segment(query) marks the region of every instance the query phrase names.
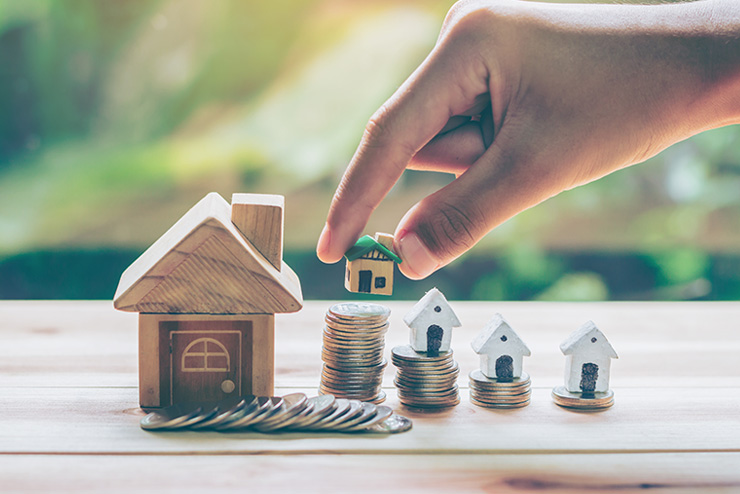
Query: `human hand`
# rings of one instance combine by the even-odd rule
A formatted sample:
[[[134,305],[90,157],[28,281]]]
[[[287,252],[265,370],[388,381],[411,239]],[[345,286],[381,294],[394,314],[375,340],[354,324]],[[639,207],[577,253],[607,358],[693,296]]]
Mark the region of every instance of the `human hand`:
[[[403,259],[400,270],[411,279],[421,279],[455,259],[502,222],[560,192],[594,180],[613,171],[645,160],[672,144],[703,130],[740,121],[740,8],[730,0],[710,0],[692,3],[654,6],[545,4],[503,0],[458,2],[448,14],[437,43],[429,56],[372,118],[336,192],[317,247],[318,257],[325,262],[337,262],[362,232],[369,217],[406,168],[454,173],[456,180],[413,206],[396,228],[394,249]]]

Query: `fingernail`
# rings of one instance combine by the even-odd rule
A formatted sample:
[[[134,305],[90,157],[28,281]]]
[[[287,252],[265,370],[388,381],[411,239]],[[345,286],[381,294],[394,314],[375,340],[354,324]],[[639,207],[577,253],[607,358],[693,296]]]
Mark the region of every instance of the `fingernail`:
[[[412,279],[421,279],[426,277],[436,270],[439,265],[437,260],[426,247],[415,233],[411,232],[402,234],[398,242],[398,247],[400,256],[403,260],[404,270],[413,275]]]
[[[324,256],[329,252],[331,240],[331,233],[327,225],[325,225],[320,235],[317,246],[317,253],[320,258]]]

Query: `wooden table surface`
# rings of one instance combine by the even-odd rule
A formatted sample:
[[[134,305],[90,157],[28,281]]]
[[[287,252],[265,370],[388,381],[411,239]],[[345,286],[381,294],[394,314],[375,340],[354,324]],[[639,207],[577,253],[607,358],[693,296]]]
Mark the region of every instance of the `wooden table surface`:
[[[461,404],[450,411],[432,413],[416,413],[399,405],[392,383],[394,368],[389,363],[384,382],[388,405],[414,421],[414,430],[400,435],[283,434],[192,432],[151,433],[140,430],[137,387],[137,315],[113,311],[111,302],[0,302],[0,492],[260,492],[514,492],[635,492],[651,488],[664,492],[740,492],[740,303],[452,303],[464,326],[455,330],[452,345],[461,368]],[[534,385],[531,405],[520,410],[490,411],[469,403],[467,374],[479,364],[469,342],[496,311],[503,314],[533,351],[523,364]],[[595,320],[621,357],[612,364],[612,388],[616,393],[614,407],[602,413],[577,413],[556,407],[549,396],[553,386],[563,383],[564,359],[557,345],[587,319]],[[302,391],[315,396],[321,368],[320,352],[323,314],[332,302],[312,301],[300,313],[276,317],[276,394]],[[408,333],[402,319],[412,302],[386,302],[392,313],[386,348],[407,342]]]

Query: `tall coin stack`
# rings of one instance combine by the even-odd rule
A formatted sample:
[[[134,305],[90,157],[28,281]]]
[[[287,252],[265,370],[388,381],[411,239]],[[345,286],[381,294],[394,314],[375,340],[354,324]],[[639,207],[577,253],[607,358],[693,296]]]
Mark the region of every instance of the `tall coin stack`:
[[[479,370],[475,370],[469,374],[470,384],[470,397],[473,404],[483,407],[490,408],[520,408],[526,406],[530,403],[531,391],[531,381],[529,377],[526,373],[522,373],[522,377],[505,379],[501,378],[490,378],[486,376]]]
[[[460,401],[458,392],[457,379],[459,372],[459,365],[454,361],[452,350],[445,352],[440,352],[438,356],[429,356],[423,353],[417,352],[407,345],[392,348],[392,362],[398,368],[394,384],[396,385],[400,402],[408,407],[429,408],[447,408],[457,405]]]
[[[341,303],[331,306],[325,316],[326,325],[323,334],[322,359],[324,363],[319,391],[323,394],[331,394],[339,398],[352,399],[374,403],[381,403],[387,398],[381,388],[383,375],[387,362],[383,357],[385,344],[384,336],[389,326],[388,319],[391,310],[381,305],[368,303]]]

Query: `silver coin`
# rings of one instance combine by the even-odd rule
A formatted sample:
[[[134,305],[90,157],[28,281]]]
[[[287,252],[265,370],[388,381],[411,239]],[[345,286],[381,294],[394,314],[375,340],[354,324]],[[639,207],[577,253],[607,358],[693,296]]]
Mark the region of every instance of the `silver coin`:
[[[389,308],[378,304],[355,302],[344,302],[333,305],[329,308],[329,312],[333,315],[350,319],[363,318],[388,318],[391,312]]]
[[[268,397],[258,397],[246,407],[237,411],[234,415],[227,420],[216,426],[216,430],[221,431],[229,431],[238,429],[246,426],[252,423],[253,419],[273,409],[272,400]]]
[[[305,394],[301,393],[295,393],[283,397],[285,409],[280,412],[266,419],[254,427],[258,432],[269,432],[279,430],[287,427],[294,423],[300,415],[308,409],[309,414],[313,407],[313,403],[309,401]]]
[[[216,403],[214,408],[216,413],[212,418],[196,424],[191,427],[194,430],[206,429],[221,424],[234,414],[238,410],[244,408],[257,398],[251,396],[244,397],[231,397]]]
[[[159,411],[149,413],[141,419],[140,424],[141,428],[145,430],[174,430],[200,416],[202,409],[200,406],[193,407],[191,406],[175,405],[163,409]]]
[[[383,421],[376,424],[366,429],[368,432],[383,433],[387,434],[392,433],[398,433],[405,432],[411,429],[413,425],[412,421],[409,419],[400,415],[393,414]]]
[[[553,389],[552,394],[554,400],[558,405],[570,408],[589,410],[603,409],[611,407],[614,401],[614,394],[612,390],[590,394],[574,393],[570,392],[563,386],[559,386]]]
[[[347,399],[337,398],[335,401],[335,405],[332,411],[332,413],[324,417],[320,420],[316,422],[310,427],[305,428],[308,430],[317,430],[321,429],[324,424],[332,422],[347,413],[350,409],[351,401]]]
[[[453,354],[452,350],[445,352],[440,352],[439,356],[435,356],[433,357],[423,353],[417,352],[409,345],[400,345],[402,346],[397,346],[392,349],[392,355],[393,357],[402,361],[407,361],[419,363],[441,361],[452,359]]]
[[[351,427],[342,429],[342,432],[358,432],[363,431],[387,419],[393,414],[393,410],[387,406],[377,406],[376,409],[375,414],[369,418]]]
[[[491,403],[477,400],[471,396],[471,403],[477,406],[485,408],[498,409],[515,409],[522,408],[530,404],[530,400],[529,399],[519,403],[509,403],[505,404],[501,403]]]
[[[254,417],[250,423],[244,426],[244,428],[253,428],[264,421],[285,413],[287,409],[287,406],[282,397],[270,397],[270,406],[267,411]]]
[[[255,428],[260,431],[271,430],[276,426],[279,426],[285,422],[291,420],[305,408],[308,400],[304,393],[294,393],[282,397],[282,403],[279,409],[271,416],[261,421]]]
[[[517,378],[506,379],[494,378],[490,378],[484,375],[480,370],[476,369],[469,373],[469,378],[474,381],[485,385],[488,384],[496,384],[502,386],[514,386],[526,384],[530,382],[530,377],[526,372],[522,372],[521,376]]]
[[[377,413],[377,406],[368,402],[360,402],[360,413],[354,417],[333,426],[331,430],[338,431],[343,431],[353,427],[360,423],[368,421],[374,417]]]
[[[346,400],[348,404],[347,408],[341,414],[330,416],[314,425],[311,430],[323,430],[332,429],[335,425],[351,419],[355,417],[362,412],[361,407],[361,403],[359,400],[349,399],[351,400]],[[338,404],[342,399],[338,398],[337,400]]]
[[[336,400],[334,396],[329,394],[313,397],[308,400],[312,405],[312,408],[308,414],[301,413],[298,419],[288,428],[291,430],[302,430],[309,427],[322,419],[326,417],[334,411]]]

